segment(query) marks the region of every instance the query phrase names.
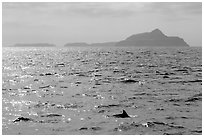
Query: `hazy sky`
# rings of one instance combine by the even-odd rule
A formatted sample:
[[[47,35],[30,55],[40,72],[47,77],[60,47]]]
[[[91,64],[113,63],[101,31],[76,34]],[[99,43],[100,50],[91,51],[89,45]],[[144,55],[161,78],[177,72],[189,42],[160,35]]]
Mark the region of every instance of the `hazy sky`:
[[[124,39],[133,34],[152,31],[153,29],[158,28],[165,34],[168,36],[178,36],[182,38],[191,46],[202,46],[202,2],[192,3],[176,2],[164,3],[156,2],[152,3],[146,2],[143,3],[137,2],[128,3],[124,2],[114,3],[116,2],[106,3],[87,3],[89,2],[81,3],[41,3],[43,2],[35,3],[4,3],[2,5],[3,14],[2,12],[3,17],[2,21],[3,25],[3,45],[8,45],[18,43],[52,43],[61,46],[69,42],[88,42],[86,43],[98,42],[119,41]]]

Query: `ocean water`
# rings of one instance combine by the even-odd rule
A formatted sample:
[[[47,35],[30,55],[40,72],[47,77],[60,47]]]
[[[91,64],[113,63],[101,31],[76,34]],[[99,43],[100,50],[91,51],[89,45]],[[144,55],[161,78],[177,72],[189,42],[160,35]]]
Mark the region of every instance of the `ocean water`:
[[[76,134],[80,135],[87,134],[101,134],[108,135],[117,134],[122,135],[126,134],[135,135],[143,135],[148,134],[153,135],[157,134],[166,135],[170,134],[183,135],[191,135],[202,134],[202,48],[165,49],[131,48],[33,48],[3,48],[2,69],[2,133],[5,135],[33,134],[31,135],[53,135],[57,134],[62,135],[69,135]],[[115,117],[116,114],[121,114],[124,109],[130,117]]]

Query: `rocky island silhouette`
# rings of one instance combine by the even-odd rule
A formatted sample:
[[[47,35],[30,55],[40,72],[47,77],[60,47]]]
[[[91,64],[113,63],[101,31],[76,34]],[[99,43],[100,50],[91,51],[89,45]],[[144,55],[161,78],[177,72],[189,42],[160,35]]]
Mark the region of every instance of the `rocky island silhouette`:
[[[98,46],[103,46],[110,47],[108,46],[123,47],[129,46],[134,47],[171,47],[189,47],[189,46],[182,38],[174,36],[166,36],[162,31],[158,29],[154,29],[154,30],[150,32],[146,32],[132,35],[127,38],[124,40],[117,42],[113,42],[95,43],[89,44],[84,42],[78,43],[68,43],[64,45],[65,47],[76,46],[80,47],[81,46],[93,46],[91,47]]]
[[[91,43],[89,44],[85,42],[81,42],[69,43],[65,44],[64,47],[165,47],[169,48],[174,47],[191,47],[183,40],[185,39],[175,36],[166,36],[162,31],[158,29],[154,29],[154,30],[150,32],[146,32],[132,35],[123,40],[116,42],[109,42],[95,43]],[[7,46],[10,47],[56,47],[56,45],[55,44],[43,43],[18,43],[12,46]]]

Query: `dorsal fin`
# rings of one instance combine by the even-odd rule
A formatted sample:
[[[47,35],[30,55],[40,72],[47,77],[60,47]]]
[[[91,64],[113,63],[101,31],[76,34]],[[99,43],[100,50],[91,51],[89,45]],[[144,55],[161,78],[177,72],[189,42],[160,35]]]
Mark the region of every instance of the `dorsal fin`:
[[[125,110],[124,109],[122,115],[125,116],[129,117],[129,116]]]
[[[117,114],[113,115],[113,117],[120,118],[126,118],[130,117],[124,109],[123,112],[121,114]]]

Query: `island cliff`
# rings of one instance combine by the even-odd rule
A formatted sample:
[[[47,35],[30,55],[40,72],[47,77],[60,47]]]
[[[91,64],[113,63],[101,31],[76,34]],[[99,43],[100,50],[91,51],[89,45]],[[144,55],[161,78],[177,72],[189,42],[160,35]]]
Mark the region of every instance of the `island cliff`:
[[[116,43],[115,46],[126,46],[143,47],[189,47],[189,46],[182,38],[176,37],[170,37],[163,34],[159,29],[156,29],[150,32],[147,32],[133,35],[127,38],[126,39]]]

